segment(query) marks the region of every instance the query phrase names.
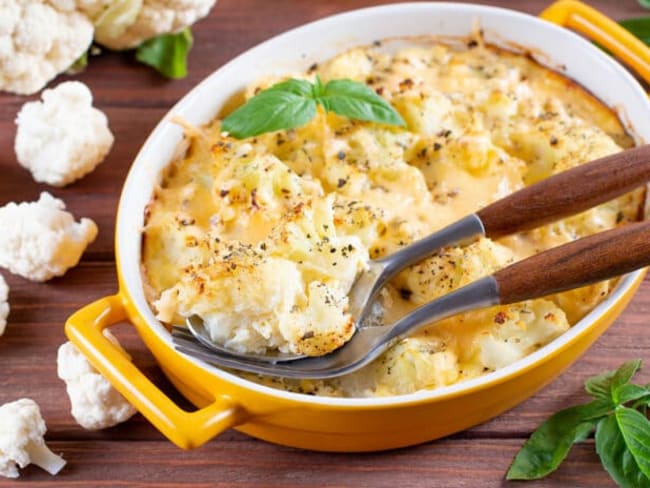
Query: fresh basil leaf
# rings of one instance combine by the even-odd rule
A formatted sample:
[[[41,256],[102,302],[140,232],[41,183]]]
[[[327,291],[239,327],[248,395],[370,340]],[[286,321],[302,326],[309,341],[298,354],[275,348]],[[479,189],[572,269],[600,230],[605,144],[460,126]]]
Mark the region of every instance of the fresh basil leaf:
[[[263,96],[271,92],[287,92],[306,98],[314,98],[313,93],[312,95],[313,86],[309,81],[294,79],[290,79],[285,81],[277,83],[255,95],[251,100],[259,96]]]
[[[650,44],[650,17],[640,17],[620,21],[619,24],[646,44]]]
[[[586,439],[593,430],[598,421],[611,410],[611,403],[600,400],[596,400],[586,404],[568,408],[558,412],[546,420],[530,437],[516,456],[506,475],[507,480],[528,480],[542,478],[555,470],[565,458],[574,443]]]
[[[646,387],[638,385],[632,384],[624,384],[614,389],[612,396],[613,400],[615,404],[624,404],[631,401],[638,400],[650,395],[650,390]]]
[[[239,139],[258,135],[267,132],[298,127],[303,125],[313,118],[318,104],[322,105],[324,109],[351,118],[367,121],[404,126],[404,121],[391,105],[362,83],[349,80],[333,80],[324,85],[318,76],[313,84],[305,80],[292,79],[276,84],[254,96],[222,121],[222,129]]]
[[[400,126],[406,125],[399,113],[385,100],[364,84],[350,80],[330,80],[324,87],[322,96],[317,99],[326,111],[331,111],[348,118]]]
[[[586,380],[585,385],[585,390],[590,394],[598,398],[612,398],[612,394],[613,390],[629,381],[641,366],[641,360],[630,360],[614,371],[610,371],[600,375],[595,376]]]
[[[628,448],[621,432],[615,415],[611,415],[601,420],[597,425],[595,438],[596,444],[596,449],[600,457],[602,465],[616,483],[623,488],[650,488],[650,481],[639,468],[634,458]]]
[[[630,452],[634,458],[641,472],[648,478],[650,478],[650,422],[646,417],[636,410],[620,406],[615,409],[615,416],[620,431]]]
[[[283,129],[289,129],[301,126],[310,121],[316,115],[316,103],[313,99],[294,92],[277,89],[263,91],[253,97],[249,101],[227,116],[222,122],[222,130],[226,131],[231,135],[240,139]]]
[[[321,80],[319,76],[317,74],[315,81],[315,82],[312,86],[312,98],[317,99],[323,96],[325,92],[324,87]]]
[[[638,2],[642,7],[650,9],[650,0],[638,0]]]
[[[166,77],[175,79],[187,76],[187,57],[193,42],[192,34],[190,28],[186,29],[176,34],[165,34],[148,40],[142,43],[136,50],[136,59],[140,62],[153,67],[161,74]]]

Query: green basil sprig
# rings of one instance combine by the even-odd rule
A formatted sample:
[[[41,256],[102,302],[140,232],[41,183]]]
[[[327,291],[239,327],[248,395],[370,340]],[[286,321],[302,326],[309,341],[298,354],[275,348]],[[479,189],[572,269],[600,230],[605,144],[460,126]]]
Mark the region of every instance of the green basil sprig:
[[[317,106],[321,105],[326,112],[330,111],[348,118],[400,126],[404,126],[405,122],[396,110],[385,100],[364,84],[346,79],[331,80],[324,85],[317,77],[315,83],[304,80],[292,79],[278,83],[252,97],[243,105],[228,115],[222,122],[222,129],[234,137],[241,139],[283,129],[290,129],[304,125],[315,116]]]
[[[148,40],[142,43],[136,50],[136,60],[154,68],[161,74],[166,77],[175,79],[187,76],[187,57],[193,43],[193,39],[190,28],[187,28],[180,32],[175,34],[165,34]]]
[[[638,2],[642,7],[650,9],[650,0],[638,0]]]
[[[585,384],[585,390],[595,398],[591,402],[561,410],[545,421],[531,436],[516,456],[506,476],[510,480],[528,480],[542,478],[555,470],[565,458],[574,443],[586,440],[595,430],[595,445],[603,466],[615,482],[622,488],[650,488],[650,422],[647,416],[647,409],[650,405],[650,385],[641,386],[629,382],[641,366],[640,359],[624,363],[618,370],[589,378]]]

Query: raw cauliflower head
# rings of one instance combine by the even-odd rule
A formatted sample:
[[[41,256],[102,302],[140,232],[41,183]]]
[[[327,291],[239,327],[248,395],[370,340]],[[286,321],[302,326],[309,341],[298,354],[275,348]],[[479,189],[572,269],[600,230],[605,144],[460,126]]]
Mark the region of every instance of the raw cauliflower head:
[[[4,279],[0,274],[0,336],[2,336],[5,330],[6,326],[6,320],[9,313],[9,309],[8,298],[9,288]]]
[[[36,93],[57,75],[67,69],[88,49],[93,37],[93,25],[89,18],[77,10],[71,2],[40,0],[3,0],[0,4],[0,90],[26,95]]]
[[[0,406],[0,476],[15,478],[19,476],[18,467],[23,468],[29,464],[35,464],[52,474],[57,474],[66,463],[62,458],[51,452],[45,444],[43,437],[46,431],[46,426],[38,406],[33,400],[25,398]]]
[[[126,421],[136,413],[136,409],[92,366],[74,344],[68,341],[59,347],[57,358],[57,370],[59,378],[64,380],[71,405],[71,413],[79,425],[88,430],[96,430],[110,427]],[[106,329],[104,335],[128,356],[121,348],[117,339]]]
[[[97,234],[97,225],[91,220],[83,217],[80,222],[75,222],[73,215],[65,210],[65,203],[46,192],[42,192],[37,202],[10,203],[0,208],[0,226],[3,230],[0,234],[0,267],[4,267],[13,273],[34,281],[45,281],[55,276],[61,276],[71,267],[76,265],[87,245],[94,240]]]
[[[17,131],[15,142],[15,150],[19,163],[30,171],[36,181],[56,186],[63,186],[80,178],[94,169],[107,155],[113,143],[114,138],[108,126],[108,121],[104,113],[92,106],[92,95],[87,86],[80,82],[72,81],[59,84],[55,89],[45,90],[42,95],[42,102],[37,101],[26,103],[16,117]]]
[[[181,31],[207,15],[217,0],[115,0],[111,1],[103,0],[81,0],[81,7],[87,14],[93,18],[95,25],[95,40],[106,47],[116,50],[130,49],[136,47],[145,41],[163,34],[174,33]]]

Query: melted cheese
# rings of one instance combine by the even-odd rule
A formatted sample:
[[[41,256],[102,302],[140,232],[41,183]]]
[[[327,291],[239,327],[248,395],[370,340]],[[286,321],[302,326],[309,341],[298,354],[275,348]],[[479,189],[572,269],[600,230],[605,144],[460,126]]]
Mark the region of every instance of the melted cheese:
[[[349,78],[365,82],[394,105],[408,123],[407,129],[358,122],[321,112],[306,126],[239,141],[220,133],[220,120],[187,134],[189,147],[185,156],[169,165],[147,209],[143,246],[143,268],[151,301],[160,319],[172,324],[193,313],[203,316],[215,340],[240,351],[262,351],[269,348],[319,355],[342,345],[352,334],[346,294],[368,259],[384,256],[512,192],[558,172],[617,151],[632,144],[615,115],[576,84],[522,56],[473,42],[468,48],[432,42],[390,53],[378,46],[353,49],[300,76],[309,79],[318,74],[322,80]],[[301,392],[346,396],[393,395],[446,385],[500,368],[532,352],[564,332],[609,293],[610,283],[602,283],[543,299],[462,314],[433,325],[395,346],[374,363],[353,375],[325,382],[296,382],[247,376],[254,380]],[[493,242],[487,238],[465,247],[443,249],[430,258],[402,272],[382,293],[386,321],[395,320],[415,307],[533,253],[636,219],[642,195],[636,192],[562,221]],[[247,89],[248,96],[278,80],[266,79]]]

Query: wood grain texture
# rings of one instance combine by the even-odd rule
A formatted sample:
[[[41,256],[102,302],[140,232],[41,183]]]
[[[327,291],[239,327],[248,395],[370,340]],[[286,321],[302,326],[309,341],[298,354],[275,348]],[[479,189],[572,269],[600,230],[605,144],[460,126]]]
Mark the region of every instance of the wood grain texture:
[[[384,453],[346,455],[309,452],[271,445],[230,430],[198,450],[184,453],[168,442],[139,415],[115,428],[99,432],[84,432],[71,418],[64,384],[56,377],[56,349],[64,340],[63,321],[80,306],[116,291],[113,246],[114,216],[123,180],[142,142],[164,113],[191,87],[228,60],[265,39],[306,22],[349,9],[383,3],[388,0],[221,0],[209,16],[194,27],[195,46],[190,56],[190,74],[185,80],[167,81],[134,62],[129,54],[107,53],[92,59],[88,70],[76,78],[90,85],[97,105],[107,113],[117,141],[107,160],[94,172],[68,188],[56,189],[34,183],[28,172],[17,165],[13,151],[14,119],[23,102],[37,98],[0,94],[0,204],[35,199],[43,189],[64,199],[75,215],[94,218],[101,230],[97,240],[90,246],[80,265],[62,277],[40,285],[3,272],[10,286],[11,311],[7,331],[0,341],[0,360],[4,369],[0,379],[0,404],[27,396],[39,402],[48,427],[47,442],[68,460],[68,466],[55,478],[32,466],[24,470],[21,481],[0,479],[0,487],[217,487],[480,487],[521,486],[503,481],[504,474],[516,450],[535,427],[553,411],[586,399],[581,387],[586,377],[613,368],[629,358],[650,359],[650,334],[647,327],[650,314],[650,280],[646,280],[628,309],[580,362],[532,398],[498,418],[444,440]],[[601,468],[591,442],[577,447],[560,470],[546,480],[529,484],[535,487],[614,487]],[[146,374],[179,403],[188,406],[163,375],[128,323],[112,328]],[[614,18],[624,18],[644,13],[635,0],[590,0],[592,4]],[[537,13],[549,4],[549,0],[482,0],[477,2]],[[642,371],[640,381],[650,382],[650,374]],[[68,78],[63,75],[53,85]]]

